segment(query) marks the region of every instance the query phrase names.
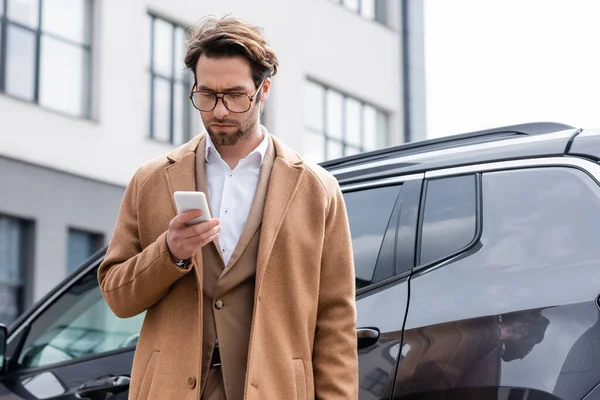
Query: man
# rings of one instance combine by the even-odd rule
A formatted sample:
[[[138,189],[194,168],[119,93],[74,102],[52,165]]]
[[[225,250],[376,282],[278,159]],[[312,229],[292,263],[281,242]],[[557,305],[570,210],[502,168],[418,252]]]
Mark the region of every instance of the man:
[[[142,165],[126,189],[114,235],[98,274],[102,293],[113,312],[123,319],[147,311],[133,362],[130,398],[138,400],[289,399],[356,399],[358,390],[354,272],[350,233],[344,202],[337,181],[320,167],[308,164],[260,125],[260,113],[270,91],[272,77],[277,71],[277,57],[267,44],[260,29],[239,19],[229,17],[220,19],[206,18],[191,32],[185,62],[196,76],[190,99],[199,111],[208,134],[201,134],[168,155]],[[202,191],[208,196],[212,220],[188,227],[184,223],[201,215],[197,209],[177,216],[172,194],[177,190]]]

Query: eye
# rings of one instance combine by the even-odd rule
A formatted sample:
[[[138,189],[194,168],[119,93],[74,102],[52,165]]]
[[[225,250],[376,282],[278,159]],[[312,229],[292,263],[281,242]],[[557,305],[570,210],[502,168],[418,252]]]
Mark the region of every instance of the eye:
[[[202,98],[207,99],[214,98],[214,94],[209,92],[197,92],[198,96],[200,96]]]
[[[233,100],[238,99],[244,96],[244,94],[240,93],[228,93],[227,96]]]

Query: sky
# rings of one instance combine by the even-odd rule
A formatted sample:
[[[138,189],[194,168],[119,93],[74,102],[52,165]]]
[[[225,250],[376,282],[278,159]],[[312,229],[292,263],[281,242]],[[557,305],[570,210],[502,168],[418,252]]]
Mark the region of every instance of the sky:
[[[600,27],[597,23],[600,12],[600,0],[424,0],[424,17],[427,137],[435,137],[526,122],[555,121],[583,128],[600,128]]]

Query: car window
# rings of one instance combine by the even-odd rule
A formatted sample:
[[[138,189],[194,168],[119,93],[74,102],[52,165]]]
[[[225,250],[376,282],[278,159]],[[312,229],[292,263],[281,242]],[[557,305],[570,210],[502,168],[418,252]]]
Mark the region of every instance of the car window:
[[[597,262],[598,256],[598,246],[597,231],[600,224],[600,188],[586,173],[573,168],[557,167],[546,167],[519,170],[484,173],[482,179],[484,224],[483,224],[489,257],[485,263],[490,265],[524,269],[550,265],[573,265]]]
[[[41,313],[33,322],[22,351],[19,357],[19,365],[24,368],[39,367],[128,347],[136,345],[144,314],[126,319],[117,318],[105,303],[99,288],[95,269],[84,276],[64,293],[48,308]]]
[[[474,239],[476,232],[476,205],[477,201],[476,188],[476,179],[474,175],[467,175],[431,180],[427,182],[421,234],[420,259],[420,266],[451,255],[466,247]]]
[[[344,194],[350,226],[354,256],[356,283],[356,288],[359,289],[390,277],[394,275],[394,243],[397,218],[392,218],[392,213],[402,186],[398,185],[350,192]]]

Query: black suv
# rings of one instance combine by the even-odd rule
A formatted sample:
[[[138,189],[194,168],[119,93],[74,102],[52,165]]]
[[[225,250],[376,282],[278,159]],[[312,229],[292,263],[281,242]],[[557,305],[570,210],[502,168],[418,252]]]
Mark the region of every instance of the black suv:
[[[600,227],[600,131],[579,129],[556,123],[536,123],[489,130],[408,144],[322,163],[339,179],[347,204],[355,253],[360,371],[360,399],[556,399],[600,399],[600,337],[600,237],[595,233]],[[132,357],[144,314],[128,319],[117,319],[104,303],[95,272],[104,254],[102,250],[11,326],[0,342],[0,360],[5,359],[0,384],[0,399],[126,398]]]

